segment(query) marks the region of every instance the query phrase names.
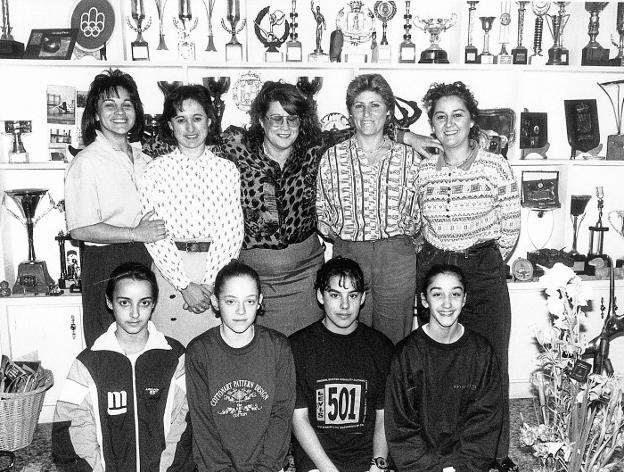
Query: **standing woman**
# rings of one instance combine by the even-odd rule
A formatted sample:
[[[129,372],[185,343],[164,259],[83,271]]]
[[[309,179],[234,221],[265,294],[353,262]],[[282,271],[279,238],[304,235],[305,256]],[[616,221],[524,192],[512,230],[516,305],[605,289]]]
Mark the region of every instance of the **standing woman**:
[[[316,200],[319,231],[334,242],[334,254],[353,259],[359,263],[371,287],[359,319],[388,336],[395,344],[410,332],[413,320],[416,283],[416,254],[414,242],[419,223],[415,184],[417,179],[419,158],[412,148],[393,141],[388,137],[388,129],[394,117],[394,95],[387,81],[379,74],[365,74],[355,78],[348,86],[346,102],[355,131],[355,136],[332,147],[323,156],[319,169]]]
[[[503,157],[480,148],[477,142],[479,130],[475,122],[478,112],[477,101],[464,83],[458,81],[451,84],[433,83],[423,99],[434,134],[442,144],[443,152],[424,160],[421,164],[418,182],[424,245],[418,257],[420,279],[418,288],[422,289],[422,277],[433,264],[451,264],[459,266],[466,276],[466,291],[471,294],[462,312],[461,323],[485,337],[492,345],[499,360],[504,401],[502,434],[498,445],[497,460],[506,460],[509,446],[508,371],[508,350],[511,322],[511,309],[506,279],[505,260],[511,253],[519,235],[520,227],[520,199],[518,185],[510,166]],[[507,460],[507,469],[514,464]]]
[[[139,262],[149,266],[151,259],[143,244],[160,240],[166,235],[163,220],[152,219],[153,211],[142,216],[137,184],[150,158],[142,153],[139,141],[143,131],[144,115],[136,84],[131,76],[119,70],[109,70],[96,76],[90,86],[82,119],[83,139],[87,147],[80,152],[67,168],[65,179],[65,199],[67,227],[72,238],[85,242],[81,255],[81,266],[83,321],[85,340],[88,347],[109,327],[113,319],[106,307],[104,294],[108,277],[114,268],[126,261]]]
[[[141,202],[145,212],[153,212],[165,221],[167,233],[166,238],[146,245],[154,260],[155,270],[161,294],[161,302],[154,311],[153,321],[162,332],[177,339],[185,345],[196,336],[219,323],[210,309],[210,299],[216,274],[228,261],[238,256],[243,238],[243,223],[240,202],[240,177],[234,163],[216,156],[206,145],[214,140],[214,112],[208,90],[200,85],[185,85],[177,88],[166,96],[160,122],[161,139],[177,146],[172,152],[156,159],[147,166],[140,187]]]

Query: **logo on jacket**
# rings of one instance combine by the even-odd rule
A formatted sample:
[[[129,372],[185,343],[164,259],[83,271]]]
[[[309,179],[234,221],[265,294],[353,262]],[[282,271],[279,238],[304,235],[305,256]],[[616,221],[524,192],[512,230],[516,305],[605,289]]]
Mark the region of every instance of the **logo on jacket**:
[[[235,418],[246,416],[249,412],[262,410],[263,406],[258,404],[258,402],[266,401],[269,396],[264,388],[252,381],[246,380],[237,380],[232,382],[229,382],[218,390],[211,400],[211,404],[214,408],[220,403],[227,402],[224,407],[216,412],[220,415],[230,415]]]
[[[107,413],[112,416],[119,415],[127,413],[127,391],[119,391],[117,392],[108,392],[107,394],[108,404]]]

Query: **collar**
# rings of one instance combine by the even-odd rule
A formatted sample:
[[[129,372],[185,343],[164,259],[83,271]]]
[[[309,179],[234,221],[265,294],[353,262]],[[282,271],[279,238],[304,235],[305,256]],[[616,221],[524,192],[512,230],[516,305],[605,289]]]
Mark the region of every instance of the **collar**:
[[[453,166],[447,163],[444,158],[445,154],[444,153],[440,153],[437,160],[436,167],[436,171],[441,171],[445,167],[452,167],[460,169],[466,171],[470,169],[478,154],[480,148],[478,144],[475,140],[470,140],[469,145],[471,150],[468,156],[461,164]]]
[[[114,152],[121,152],[115,150],[110,142],[100,130],[95,130],[96,136],[96,140],[100,144],[108,148]],[[138,153],[142,152],[142,147],[140,142],[130,142],[129,144],[132,150],[134,157]]]
[[[92,351],[111,351],[119,353],[126,356],[115,335],[117,325],[114,321],[109,327],[105,333],[98,337],[91,348]],[[156,327],[152,321],[148,321],[148,329],[149,337],[143,350],[138,353],[139,355],[146,351],[154,349],[167,350],[172,350],[164,335]]]
[[[205,162],[206,160],[210,160],[217,157],[209,150],[208,146],[205,147],[204,152],[200,155],[196,157],[188,157],[176,146],[172,154],[175,159],[182,160],[186,160],[192,162]]]

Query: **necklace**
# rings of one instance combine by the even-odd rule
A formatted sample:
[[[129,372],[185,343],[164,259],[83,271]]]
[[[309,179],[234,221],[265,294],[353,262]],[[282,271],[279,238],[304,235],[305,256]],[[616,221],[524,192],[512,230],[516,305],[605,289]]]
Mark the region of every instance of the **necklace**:
[[[384,138],[378,143],[374,149],[370,150],[365,150],[360,142],[356,138],[355,141],[356,145],[355,147],[357,156],[361,159],[366,160],[369,165],[373,165],[379,162],[389,148],[388,143],[389,145],[388,138],[384,136]]]

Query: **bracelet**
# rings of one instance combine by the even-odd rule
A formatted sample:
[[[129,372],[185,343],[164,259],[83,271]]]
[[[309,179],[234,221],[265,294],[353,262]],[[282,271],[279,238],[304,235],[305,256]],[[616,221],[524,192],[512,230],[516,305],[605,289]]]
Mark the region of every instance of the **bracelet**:
[[[134,228],[129,228],[129,239],[130,243],[135,243]]]

